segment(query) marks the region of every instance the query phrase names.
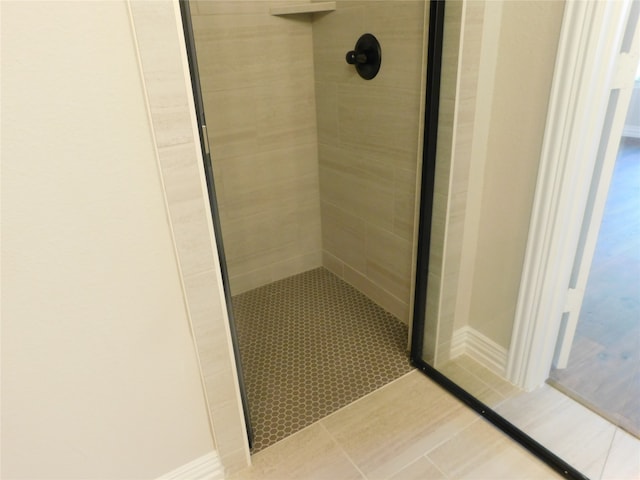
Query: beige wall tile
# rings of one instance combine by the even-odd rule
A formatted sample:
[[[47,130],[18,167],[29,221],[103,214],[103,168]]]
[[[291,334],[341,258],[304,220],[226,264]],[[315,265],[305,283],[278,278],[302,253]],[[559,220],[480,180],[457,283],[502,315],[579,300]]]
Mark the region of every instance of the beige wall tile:
[[[283,149],[264,151],[259,149],[246,155],[219,159],[213,162],[217,172],[222,172],[224,189],[228,193],[222,199],[223,204],[235,195],[254,191],[267,186],[275,189],[280,183],[295,180],[299,178],[308,176],[317,177],[318,170],[317,159],[317,148],[315,143],[309,144],[295,144]]]
[[[231,371],[234,367],[231,362],[231,351],[226,343],[226,328],[224,323],[226,319],[220,318],[220,321],[216,321],[220,316],[221,311],[226,310],[226,306],[221,301],[218,291],[218,280],[214,270],[204,273],[184,278],[184,288],[196,344],[198,349],[203,376],[211,376],[226,371]]]
[[[338,84],[335,82],[316,80],[315,86],[316,96],[316,114],[318,141],[320,145],[333,145],[338,137]]]
[[[184,275],[192,275],[213,269],[215,265],[207,219],[207,214],[203,200],[204,195],[197,163],[195,163],[196,147],[193,141],[190,143],[158,148],[158,156],[163,172],[163,180],[173,227],[174,237],[182,271]]]
[[[409,324],[411,320],[409,317],[410,308],[407,300],[400,299],[373,281],[366,275],[353,269],[347,265],[343,265],[343,279],[373,300],[384,309],[406,324]]]
[[[193,0],[190,2],[192,14],[205,15],[224,15],[255,14],[266,14],[269,10],[271,2],[267,2],[263,0]]]
[[[360,35],[366,32],[365,21],[365,7],[362,3],[339,0],[335,11],[321,16],[316,16],[313,23],[314,57],[316,76],[316,82],[337,82],[342,83],[361,80],[352,66],[347,64],[345,60],[346,53],[354,47]]]
[[[365,271],[366,267],[365,245],[366,233],[366,225],[363,220],[336,207],[323,201],[321,205],[322,219],[322,229],[323,249],[324,249],[345,263],[360,271]]]
[[[240,404],[236,402],[229,402],[213,409],[212,419],[218,448],[217,452],[226,468],[232,471],[246,466],[246,462],[241,462],[241,458],[238,453],[246,439],[247,434],[245,429],[239,426],[236,418],[243,415]]]
[[[339,139],[341,143],[354,146],[364,146],[391,153],[404,152],[416,156],[417,152],[418,129],[420,105],[420,93],[406,90],[381,87],[374,84],[345,84],[338,87],[338,105]]]
[[[323,249],[322,254],[322,265],[340,278],[344,278],[344,263],[330,253]]]
[[[223,235],[232,291],[236,293],[262,285],[308,266],[320,266],[319,253],[321,245],[315,95],[310,15],[293,19],[269,16],[267,2],[204,2],[197,3],[197,12],[193,20],[203,92]]]
[[[253,289],[271,283],[271,270],[269,265],[240,275],[236,275],[230,278],[231,290],[233,296]]]
[[[367,263],[367,275],[372,278],[374,282],[382,286],[402,300],[409,302],[408,296],[410,292],[412,251],[410,242],[390,232],[368,224],[367,229],[366,255]]]
[[[360,175],[348,173],[338,168],[331,168],[335,165],[327,166],[323,163],[320,168],[320,180],[322,187],[322,198],[324,202],[331,204],[357,217],[385,228],[389,230],[393,230],[394,202],[394,194],[391,183],[370,180]]]
[[[337,11],[315,19],[313,25],[316,84],[316,102],[319,107],[317,118],[319,135],[320,192],[322,202],[364,221],[366,225],[365,238],[369,252],[364,266],[361,254],[353,255],[353,263],[327,232],[336,229],[335,218],[323,215],[323,248],[351,268],[352,282],[358,288],[367,288],[367,294],[376,302],[403,314],[402,320],[407,318],[410,293],[415,213],[416,179],[421,104],[420,100],[425,3],[421,0],[365,2],[340,0]],[[383,66],[378,76],[370,81],[362,80],[344,60],[345,53],[352,48],[360,35],[366,32],[376,34],[383,46]],[[394,260],[380,258],[382,245],[386,248],[397,248]]]
[[[366,31],[375,35],[381,45],[382,53],[382,62],[380,71],[375,80],[377,85],[387,86],[396,89],[405,89],[412,92],[419,92],[421,87],[422,56],[424,27],[424,16],[427,3],[422,0],[392,0],[372,2],[367,3],[364,12],[364,30],[358,34],[353,41],[354,46],[358,36]]]
[[[232,295],[236,295],[269,283],[322,266],[322,251],[318,250],[310,253],[297,256],[286,255],[285,259],[248,272],[230,278]]]
[[[313,66],[311,53],[312,43],[310,18],[302,16],[298,18],[275,17],[265,13],[248,15],[193,15],[193,25],[199,59],[206,59],[198,62],[204,87],[213,90],[230,90],[249,87],[273,86],[282,81],[295,81],[295,76],[313,75]]]

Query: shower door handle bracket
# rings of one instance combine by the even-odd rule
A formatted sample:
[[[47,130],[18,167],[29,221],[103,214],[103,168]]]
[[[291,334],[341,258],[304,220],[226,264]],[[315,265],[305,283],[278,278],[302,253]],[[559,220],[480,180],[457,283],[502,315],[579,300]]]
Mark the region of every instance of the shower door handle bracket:
[[[202,124],[201,129],[201,133],[205,152],[208,156],[210,153],[210,149],[208,135],[207,126]]]

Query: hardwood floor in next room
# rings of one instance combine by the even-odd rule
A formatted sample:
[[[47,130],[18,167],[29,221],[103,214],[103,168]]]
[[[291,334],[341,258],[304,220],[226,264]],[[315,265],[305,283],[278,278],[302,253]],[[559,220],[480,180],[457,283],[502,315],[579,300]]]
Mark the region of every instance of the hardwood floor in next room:
[[[640,139],[624,138],[621,144],[609,192],[574,341],[567,369],[552,370],[549,381],[553,386],[640,438]]]

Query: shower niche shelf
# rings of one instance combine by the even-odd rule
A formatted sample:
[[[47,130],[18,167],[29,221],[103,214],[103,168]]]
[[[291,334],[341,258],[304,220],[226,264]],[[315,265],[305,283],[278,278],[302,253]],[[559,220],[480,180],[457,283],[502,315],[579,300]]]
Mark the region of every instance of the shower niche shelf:
[[[272,6],[270,9],[270,14],[276,16],[310,13],[327,12],[336,10],[336,1],[323,1],[325,2],[298,3],[294,3],[286,5],[282,5]]]

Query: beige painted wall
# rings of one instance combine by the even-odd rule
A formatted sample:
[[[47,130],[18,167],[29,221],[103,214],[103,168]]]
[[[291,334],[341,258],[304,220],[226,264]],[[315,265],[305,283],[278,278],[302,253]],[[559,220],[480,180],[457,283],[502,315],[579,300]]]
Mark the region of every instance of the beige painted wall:
[[[18,2],[2,1],[2,478],[154,478],[212,450],[213,443],[169,225],[126,2]]]
[[[465,328],[469,327],[497,346],[491,352],[506,361],[506,351],[509,346],[521,274],[555,58],[564,6],[563,2],[540,2],[450,1],[445,12],[445,28],[438,146],[425,332],[424,357],[438,366],[462,352]]]
[[[395,0],[370,2],[338,0],[336,11],[315,16],[313,27],[316,100],[317,108],[323,260],[325,266],[355,286],[406,323],[409,319],[411,296],[416,180],[420,135],[423,51],[425,27],[425,0]],[[345,62],[345,53],[352,49],[360,35],[367,32],[375,35],[382,45],[382,67],[377,77],[369,81],[360,78],[353,67]]]
[[[192,16],[210,143],[223,236],[232,292],[236,294],[321,265],[321,240],[311,15],[297,15],[293,17],[276,17],[269,14],[270,1],[200,0],[192,3]]]
[[[509,348],[529,226],[556,54],[565,2],[541,2],[533,1],[504,2],[492,104],[478,235],[469,314],[469,325],[504,348]]]

